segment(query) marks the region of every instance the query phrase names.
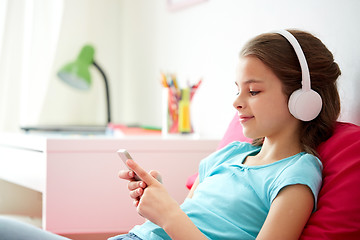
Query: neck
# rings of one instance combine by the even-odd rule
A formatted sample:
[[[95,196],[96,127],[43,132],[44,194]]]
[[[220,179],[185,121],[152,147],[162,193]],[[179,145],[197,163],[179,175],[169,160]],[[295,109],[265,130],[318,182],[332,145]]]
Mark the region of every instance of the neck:
[[[302,146],[300,142],[299,132],[295,130],[297,128],[293,128],[293,131],[286,131],[279,135],[270,137],[265,137],[262,147],[260,151],[257,155],[253,157],[253,164],[265,164],[277,161],[297,154],[303,151]]]
[[[265,138],[261,150],[257,156],[259,159],[276,161],[279,160],[292,156],[301,152],[302,151],[302,147],[301,146],[300,141],[296,141],[293,139],[299,139],[294,137],[293,138],[284,140],[282,141],[272,141],[271,139]]]

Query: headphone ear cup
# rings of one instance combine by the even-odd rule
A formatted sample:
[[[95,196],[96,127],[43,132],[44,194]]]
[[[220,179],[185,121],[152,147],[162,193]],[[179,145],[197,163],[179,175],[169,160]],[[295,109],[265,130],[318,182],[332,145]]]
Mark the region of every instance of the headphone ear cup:
[[[296,118],[303,121],[310,121],[316,118],[319,114],[322,108],[322,101],[321,97],[318,93],[313,90],[311,90],[305,91],[301,89],[298,89],[291,94],[289,98],[288,107],[291,114]]]

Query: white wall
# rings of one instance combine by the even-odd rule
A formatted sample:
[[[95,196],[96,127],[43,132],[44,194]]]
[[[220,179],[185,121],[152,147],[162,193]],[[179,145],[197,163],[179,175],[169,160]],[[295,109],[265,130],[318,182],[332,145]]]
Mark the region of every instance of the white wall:
[[[358,65],[360,61],[360,33],[357,29],[360,21],[360,1],[354,0],[339,1],[335,0],[309,0],[297,1],[275,0],[270,1],[262,0],[247,1],[241,0],[212,0],[175,12],[168,11],[165,0],[97,0],[88,1],[84,0],[72,1],[67,0],[65,5],[63,29],[59,43],[58,57],[54,71],[66,61],[74,57],[84,42],[94,42],[97,47],[96,57],[109,75],[113,104],[114,121],[129,124],[136,123],[161,126],[161,86],[159,82],[160,71],[168,71],[194,78],[203,77],[204,81],[195,97],[192,105],[194,126],[201,135],[220,137],[234,113],[232,106],[235,92],[234,75],[238,52],[248,39],[260,33],[282,28],[296,28],[310,31],[320,38],[333,53],[342,70],[343,74],[339,82],[341,96],[343,100],[342,119],[360,124],[360,100],[356,92],[360,85],[360,71]],[[44,108],[42,122],[54,122],[59,121],[85,123],[101,123],[105,121],[105,104],[103,100],[103,89],[99,80],[94,80],[94,88],[88,93],[78,93],[64,86],[54,78],[50,85],[49,98]],[[65,105],[57,100],[66,93]]]
[[[360,71],[357,65],[360,61],[360,46],[358,42],[360,34],[356,27],[360,21],[360,2],[355,0],[338,1],[334,0],[324,0],[314,1],[310,0],[298,1],[275,0],[271,1],[261,0],[251,1],[229,0],[211,0],[177,12],[169,12],[166,7],[165,1],[151,0],[130,0],[121,2],[125,21],[123,27],[123,46],[124,50],[122,79],[126,84],[126,91],[120,101],[127,100],[133,104],[129,104],[120,119],[131,122],[141,121],[142,123],[160,125],[161,88],[159,82],[159,70],[172,71],[180,74],[192,76],[204,76],[204,82],[199,91],[193,104],[195,127],[203,135],[221,136],[227,124],[233,115],[232,103],[235,91],[234,80],[234,68],[239,50],[248,39],[260,33],[282,28],[296,28],[310,31],[320,38],[333,53],[342,70],[343,74],[339,82],[341,96],[343,100],[343,108],[342,119],[360,124],[360,100],[356,92],[360,85]]]
[[[67,63],[76,59],[82,47],[86,44],[90,44],[94,46],[95,50],[94,58],[107,75],[111,89],[111,95],[113,115],[113,119],[118,122],[119,111],[121,110],[118,99],[121,94],[119,90],[123,89],[120,74],[122,70],[122,40],[123,38],[121,25],[123,21],[121,11],[122,6],[121,1],[115,0],[64,0],[63,18],[55,60],[49,84],[46,100],[44,103],[42,113],[39,119],[39,124],[102,124],[106,123],[105,93],[103,81],[99,72],[94,68],[91,69],[92,77],[92,87],[87,91],[80,91],[73,88],[60,81],[56,75],[57,71]]]

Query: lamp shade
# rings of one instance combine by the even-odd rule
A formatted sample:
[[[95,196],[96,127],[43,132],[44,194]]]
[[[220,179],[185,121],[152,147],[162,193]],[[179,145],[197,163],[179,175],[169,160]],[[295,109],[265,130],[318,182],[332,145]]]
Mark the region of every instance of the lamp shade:
[[[71,86],[83,90],[88,90],[91,85],[91,75],[89,69],[93,63],[94,55],[94,47],[90,45],[85,45],[81,50],[76,60],[67,64],[61,68],[57,74],[59,78]]]
[[[86,90],[90,88],[92,80],[91,79],[91,75],[89,70],[90,66],[94,66],[100,73],[102,75],[105,87],[106,102],[107,108],[107,123],[111,123],[111,114],[109,86],[105,72],[102,69],[96,62],[94,59],[94,53],[95,51],[93,46],[89,45],[85,45],[81,50],[76,60],[67,64],[59,70],[57,74],[60,79],[69,85],[75,88],[82,90]]]

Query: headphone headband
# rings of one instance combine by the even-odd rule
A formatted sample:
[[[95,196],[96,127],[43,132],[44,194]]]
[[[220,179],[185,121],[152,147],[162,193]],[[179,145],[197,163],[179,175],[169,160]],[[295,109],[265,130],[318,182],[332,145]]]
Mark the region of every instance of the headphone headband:
[[[297,40],[289,31],[285,30],[279,30],[274,33],[277,33],[281,35],[288,40],[288,41],[292,46],[295,51],[296,54],[300,64],[302,75],[302,89],[305,91],[309,91],[311,88],[310,75],[308,65],[305,56],[299,43]]]
[[[320,95],[315,91],[311,89],[310,75],[308,65],[305,56],[299,43],[293,35],[288,31],[284,30],[280,30],[275,32],[286,38],[288,42],[292,45],[293,49],[294,49],[300,64],[302,75],[302,88],[297,90],[292,93],[289,97],[288,105],[290,113],[296,118],[303,121],[310,121],[316,118],[319,114],[322,108],[322,100]]]

